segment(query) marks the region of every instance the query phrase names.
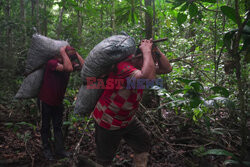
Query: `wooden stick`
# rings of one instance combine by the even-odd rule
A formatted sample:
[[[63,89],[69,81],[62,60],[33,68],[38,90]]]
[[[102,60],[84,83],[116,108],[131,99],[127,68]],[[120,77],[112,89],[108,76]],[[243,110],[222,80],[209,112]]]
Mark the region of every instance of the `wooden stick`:
[[[166,41],[168,38],[163,38],[161,39],[151,41],[154,43],[154,44],[160,42]]]
[[[81,137],[74,150],[73,157],[71,163],[73,167],[75,167],[77,162],[78,162],[77,158],[80,150],[80,146],[84,136],[85,136],[85,131],[87,128],[90,122],[90,117],[91,119],[92,115],[90,115],[86,124],[83,130],[84,131]]]

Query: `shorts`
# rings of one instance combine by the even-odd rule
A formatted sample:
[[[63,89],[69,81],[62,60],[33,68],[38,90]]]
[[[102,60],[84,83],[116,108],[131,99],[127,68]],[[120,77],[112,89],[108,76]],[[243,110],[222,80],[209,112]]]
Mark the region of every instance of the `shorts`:
[[[142,124],[137,118],[134,118],[130,124],[126,127],[118,130],[108,130],[104,128],[103,128],[97,124],[95,126],[95,134],[96,150],[97,162],[102,165],[107,165],[111,164],[112,161],[119,146],[121,139],[124,139],[129,146],[133,149],[135,153],[149,152],[150,148],[150,145],[151,141],[149,133]]]

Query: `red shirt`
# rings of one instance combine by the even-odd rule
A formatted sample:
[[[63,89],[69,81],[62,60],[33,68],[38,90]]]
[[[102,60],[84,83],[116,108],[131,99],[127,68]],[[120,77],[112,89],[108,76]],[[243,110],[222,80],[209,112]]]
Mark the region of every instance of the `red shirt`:
[[[114,82],[114,89],[105,89],[98,101],[93,112],[93,117],[99,126],[107,129],[114,130],[126,127],[131,121],[139,105],[139,101],[141,100],[143,91],[142,89],[126,89],[126,78],[131,77],[137,69],[129,62],[119,62],[116,67],[117,71],[110,73],[107,80],[114,79],[119,79],[119,81],[123,80],[124,86],[121,88],[117,88],[118,83]]]
[[[68,83],[69,77],[70,72],[64,72],[56,71],[56,68],[59,62],[57,59],[52,59],[47,62],[47,63],[44,76],[42,85],[38,96],[40,100],[41,100],[46,103],[53,106],[57,106],[61,104],[63,100],[66,89]]]

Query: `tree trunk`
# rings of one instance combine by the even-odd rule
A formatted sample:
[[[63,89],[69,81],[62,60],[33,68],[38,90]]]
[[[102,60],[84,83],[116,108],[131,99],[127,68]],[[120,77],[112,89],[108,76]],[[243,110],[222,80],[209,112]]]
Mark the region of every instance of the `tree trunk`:
[[[148,39],[152,38],[152,17],[147,13],[145,13],[145,24],[146,28],[145,26],[146,30],[146,39]],[[145,5],[146,7],[151,6],[151,0],[145,0]]]
[[[48,32],[47,26],[48,22],[47,17],[47,4],[45,0],[44,5],[44,9],[43,7],[45,18],[44,16],[43,25],[43,33],[46,37]]]
[[[111,9],[111,21],[112,35],[114,34],[115,30],[115,1],[111,1],[112,4],[110,5],[112,6]]]
[[[214,61],[215,68],[214,73],[214,79],[216,84],[217,80],[217,71],[218,67],[216,67],[220,64],[217,64],[217,54],[216,49],[217,51],[216,47],[217,49],[217,40],[218,42],[217,37],[217,20],[219,7],[218,0],[217,1],[217,7],[214,20],[214,44],[213,48],[214,47],[213,51],[214,59],[213,57]]]
[[[12,30],[10,25],[8,22],[6,30],[6,40],[7,46],[5,48],[5,54],[3,60],[3,65],[7,67],[10,67],[11,63],[13,59],[12,52],[11,54],[12,48],[12,36],[11,38]],[[4,10],[5,14],[5,17],[7,22],[11,20],[11,7],[10,0],[7,0],[6,3],[5,10],[4,8],[5,12]]]
[[[248,11],[250,11],[250,1],[249,0],[245,0],[245,6],[246,10],[245,8],[246,13]]]
[[[61,32],[62,28],[63,15],[64,11],[64,7],[62,7],[60,11],[59,18],[59,20],[57,28],[57,37],[59,40]]]
[[[153,26],[153,33],[152,31],[153,37],[154,37],[157,30],[156,25],[157,25],[156,22],[156,17],[155,4],[155,0],[151,0],[153,1],[153,23],[152,28]]]
[[[22,21],[22,33],[23,31],[22,35],[23,34],[21,38],[22,42],[22,44],[26,45],[26,20],[25,11],[24,4],[24,0],[20,0],[20,18]]]
[[[11,54],[9,54],[9,53],[12,47],[11,36],[11,26],[8,24],[6,31],[7,48],[6,52],[6,56]],[[10,7],[10,0],[8,0],[6,1],[5,12],[5,17],[8,22],[10,19],[11,12]]]
[[[78,33],[79,43],[78,44],[80,48],[82,45],[82,36],[81,38],[82,34],[82,30],[83,22],[81,10],[80,12],[78,9],[77,14],[77,19],[78,29]],[[82,0],[79,0],[79,6],[82,7]]]
[[[35,24],[34,14],[35,12],[35,0],[31,0],[31,12],[32,26],[36,25]]]
[[[39,13],[39,0],[36,0],[36,20],[35,25],[36,23],[37,32],[40,33],[41,31],[40,30],[40,26]]]
[[[101,0],[100,2],[101,6],[100,17],[100,23],[101,21],[100,26],[100,30],[101,30],[100,34],[102,37],[103,33],[103,1]]]
[[[234,61],[236,69],[236,73],[238,92],[238,99],[240,104],[240,108],[241,130],[241,160],[245,160],[244,159],[246,155],[247,141],[247,115],[246,106],[245,89],[245,85],[242,81],[241,70],[241,59],[239,51],[240,41],[244,25],[241,21],[239,11],[239,1],[237,0],[235,0],[235,8],[236,14],[235,12],[238,29],[238,34],[237,32],[235,39],[234,37],[233,45],[231,53],[231,55]],[[249,19],[249,15],[247,18]],[[246,20],[244,23],[246,24]]]

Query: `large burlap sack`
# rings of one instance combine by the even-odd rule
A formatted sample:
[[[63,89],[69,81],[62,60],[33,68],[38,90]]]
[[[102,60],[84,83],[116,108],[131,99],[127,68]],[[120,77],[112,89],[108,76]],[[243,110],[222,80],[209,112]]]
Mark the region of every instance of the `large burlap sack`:
[[[134,39],[129,36],[121,35],[115,35],[105,39],[95,46],[90,52],[88,56],[85,60],[85,62],[83,67],[81,71],[81,75],[84,83],[86,83],[86,78],[89,77],[99,77],[102,75],[107,73],[112,65],[117,63],[123,60],[136,51],[136,45]]]
[[[26,66],[25,71],[27,75],[36,69],[40,68],[43,65],[49,60],[55,56],[55,55],[60,54],[60,48],[63,46],[69,45],[68,42],[59,40],[55,40],[41,35],[39,34],[34,34],[32,37],[30,48],[29,48],[26,62]]]
[[[37,97],[42,83],[45,69],[43,68],[42,68],[33,72],[26,77],[23,81],[21,86],[15,96],[15,98],[20,99],[24,99]]]
[[[83,67],[81,71],[81,76],[83,80],[83,84],[79,91],[74,111],[77,114],[86,114],[92,112],[104,89],[87,89],[86,83],[87,81],[87,77],[94,77],[98,78],[104,74],[108,73],[112,65],[117,63],[125,59],[130,55],[135,53],[136,49],[136,45],[134,39],[129,36],[123,35],[115,35],[105,39],[95,46],[91,51],[86,59]]]
[[[103,89],[88,89],[86,85],[82,85],[78,93],[78,94],[75,107],[74,109],[74,113],[79,115],[87,113],[91,113],[93,110],[96,104],[103,92]],[[96,84],[95,82],[94,84]]]

